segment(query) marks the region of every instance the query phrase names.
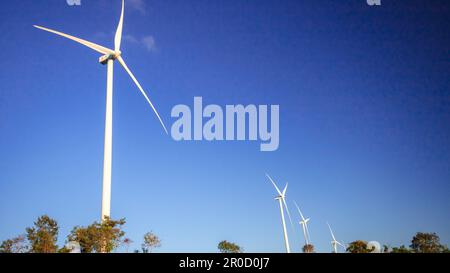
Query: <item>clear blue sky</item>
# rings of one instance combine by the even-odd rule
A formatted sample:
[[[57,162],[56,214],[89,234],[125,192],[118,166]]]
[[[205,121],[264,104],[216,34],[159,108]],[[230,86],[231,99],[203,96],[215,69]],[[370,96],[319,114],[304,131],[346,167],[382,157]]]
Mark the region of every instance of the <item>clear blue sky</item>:
[[[364,0],[278,1],[255,0],[247,1],[144,1],[128,0],[125,16],[123,51],[128,64],[156,104],[165,122],[171,126],[170,110],[178,103],[192,105],[194,96],[203,96],[204,104],[280,104],[280,148],[277,152],[260,153],[258,142],[176,142],[164,133],[151,110],[123,70],[116,65],[114,108],[112,218],[127,217],[126,235],[136,242],[132,248],[138,248],[143,233],[152,230],[164,240],[161,252],[215,252],[218,241],[225,239],[239,243],[249,252],[284,252],[279,212],[274,190],[263,174],[268,171],[281,185],[289,181],[288,200],[292,215],[298,219],[291,201],[296,200],[311,219],[311,237],[318,251],[328,252],[331,248],[326,222],[330,222],[339,240],[347,242],[358,239],[374,240],[393,245],[408,244],[416,231],[436,231],[447,245],[450,241],[450,62],[449,1],[382,0],[382,7],[369,7]],[[37,24],[53,28],[111,47],[120,9],[120,1],[82,1],[82,7],[70,7],[62,0],[2,1],[0,12],[0,241],[21,233],[40,215],[47,214],[57,219],[61,227],[60,245],[74,225],[86,225],[100,218],[106,71],[98,62],[98,54],[77,44],[33,28]],[[299,252],[302,243],[299,225],[295,223],[295,230],[290,230],[292,249]]]

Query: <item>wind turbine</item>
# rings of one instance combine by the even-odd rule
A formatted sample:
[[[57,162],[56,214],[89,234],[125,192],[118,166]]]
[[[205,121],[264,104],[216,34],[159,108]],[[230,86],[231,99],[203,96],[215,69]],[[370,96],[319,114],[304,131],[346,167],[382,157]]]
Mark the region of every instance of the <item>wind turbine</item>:
[[[328,222],[327,223],[327,224],[329,228],[333,240],[331,242],[333,248],[333,252],[335,253],[339,253],[337,251],[337,245],[339,245],[345,248],[343,244],[338,241],[337,241],[331,228]]]
[[[310,218],[305,219],[299,207],[295,201],[294,202],[295,206],[296,206],[299,213],[301,217],[301,221],[299,223],[302,227],[303,232],[305,240],[305,244],[309,246],[310,240],[309,232],[307,224],[309,222]]]
[[[284,213],[283,204],[285,208],[292,226],[292,224],[291,217],[285,200],[287,187],[288,187],[288,183],[286,185],[282,192],[280,190],[277,186],[276,184],[271,177],[267,174],[266,173],[267,178],[271,181],[276,190],[278,194],[279,195],[275,197],[275,200],[278,200],[279,202],[281,217],[282,221],[284,238],[285,242],[286,252],[290,254],[290,247],[288,237],[285,220]]]
[[[34,27],[63,37],[74,41],[94,50],[99,53],[104,54],[99,58],[99,62],[103,65],[107,65],[107,79],[106,110],[105,127],[104,150],[103,173],[102,205],[101,218],[103,221],[106,217],[110,217],[111,189],[111,173],[112,151],[112,133],[113,81],[113,64],[116,59],[124,68],[134,82],[156,115],[164,130],[168,134],[167,129],[155,107],[133,74],[130,70],[122,57],[121,46],[123,25],[124,13],[124,0],[122,0],[122,8],[120,18],[115,36],[114,45],[115,45],[114,50],[93,43],[64,33],[36,25]]]

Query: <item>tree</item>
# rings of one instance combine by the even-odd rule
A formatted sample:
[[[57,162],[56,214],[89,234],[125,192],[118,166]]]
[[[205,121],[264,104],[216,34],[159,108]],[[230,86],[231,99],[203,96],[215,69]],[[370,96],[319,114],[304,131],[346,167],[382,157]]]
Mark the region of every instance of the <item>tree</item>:
[[[12,239],[4,240],[0,246],[0,253],[27,253],[29,248],[26,241],[25,235],[21,235]]]
[[[134,242],[129,238],[125,238],[123,241],[124,246],[125,244],[126,249],[126,253],[130,252],[129,251],[129,249],[130,245]]]
[[[3,241],[1,245],[0,246],[0,253],[16,253],[13,250],[13,245],[14,243],[12,239],[8,239],[4,241]]]
[[[75,241],[79,243],[80,244],[81,252],[84,253],[90,253],[95,252],[96,249],[100,249],[98,234],[98,233],[94,224],[86,227],[81,227],[77,226],[73,228],[71,232],[68,236],[68,241]]]
[[[150,253],[156,248],[162,247],[161,246],[161,241],[157,235],[156,235],[152,232],[147,232],[144,236],[144,243],[141,245],[143,254],[144,253]]]
[[[441,245],[439,236],[435,233],[428,233],[418,232],[413,238],[410,247],[414,253],[437,253],[442,252],[445,248],[445,246]]]
[[[238,245],[234,243],[223,240],[225,241],[221,241],[218,245],[218,248],[221,253],[242,253],[243,251],[243,249]]]
[[[57,252],[58,247],[56,245],[59,227],[56,221],[48,216],[45,215],[38,218],[36,222],[34,222],[34,227],[30,227],[26,229],[27,234],[27,238],[31,245],[31,252],[36,253],[53,253]]]
[[[442,253],[448,253],[446,254],[450,253],[450,249],[446,246],[444,246],[442,250]]]
[[[356,240],[358,241],[351,242],[348,246],[346,250],[347,252],[354,253],[369,253],[373,250],[368,249],[367,246],[367,242],[362,240]]]
[[[399,246],[401,247],[393,247],[390,253],[411,253],[411,250],[406,247],[403,245]]]
[[[104,253],[102,252],[110,253],[119,246],[125,233],[122,229],[124,224],[126,223],[125,219],[115,220],[111,220],[110,218],[106,218],[102,223],[96,222],[86,227],[75,227],[68,236],[68,241],[75,241],[79,243],[82,253],[90,253],[94,252],[99,253]]]
[[[310,244],[305,244],[302,249],[303,252],[306,253],[314,253],[315,251],[314,245]]]

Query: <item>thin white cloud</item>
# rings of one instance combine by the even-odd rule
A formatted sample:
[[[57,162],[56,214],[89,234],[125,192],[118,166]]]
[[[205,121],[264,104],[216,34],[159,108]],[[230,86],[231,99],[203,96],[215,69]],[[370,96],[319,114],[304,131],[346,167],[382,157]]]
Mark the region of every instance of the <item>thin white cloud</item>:
[[[157,47],[155,38],[151,35],[142,36],[142,38],[129,34],[127,34],[122,36],[122,41],[129,44],[137,45],[146,49],[148,52],[153,53],[157,52],[158,48]],[[95,39],[106,40],[115,38],[114,37],[115,33],[111,32],[112,33],[108,34],[104,32],[98,32],[94,34]]]
[[[149,35],[142,38],[141,41],[143,45],[149,52],[153,52],[157,51],[156,42],[153,36]]]
[[[146,12],[146,4],[144,0],[127,0],[127,4],[130,8],[140,12],[140,13],[145,14]]]
[[[131,35],[123,35],[122,39],[124,39],[122,40],[130,43],[137,44],[139,43],[139,41],[135,36]]]

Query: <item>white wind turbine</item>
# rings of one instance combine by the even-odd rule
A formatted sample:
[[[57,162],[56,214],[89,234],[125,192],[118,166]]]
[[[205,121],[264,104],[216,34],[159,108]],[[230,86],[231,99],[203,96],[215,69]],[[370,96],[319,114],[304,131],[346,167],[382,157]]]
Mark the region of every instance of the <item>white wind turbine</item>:
[[[301,217],[301,219],[299,222],[299,223],[302,227],[303,232],[305,240],[305,244],[307,245],[310,243],[310,239],[309,230],[307,224],[309,222],[310,218],[307,218],[305,219],[299,207],[295,201],[294,202],[294,203]]]
[[[139,83],[126,64],[123,58],[121,57],[122,53],[120,50],[122,38],[123,23],[124,15],[124,0],[122,0],[122,7],[121,14],[116,33],[114,42],[115,46],[114,50],[107,48],[85,40],[53,30],[39,26],[33,25],[37,28],[66,38],[72,40],[92,49],[97,52],[103,54],[99,59],[100,64],[107,65],[107,85],[106,108],[105,128],[104,151],[103,174],[102,206],[101,219],[103,220],[110,215],[111,191],[111,172],[112,150],[112,126],[113,74],[113,64],[115,60],[119,61],[136,85],[153,110],[167,135],[168,133],[166,127],[156,109]]]
[[[279,201],[280,210],[283,228],[284,239],[285,243],[286,251],[288,253],[290,253],[290,248],[287,231],[284,214],[283,204],[284,205],[290,221],[292,226],[292,224],[291,217],[285,200],[287,187],[288,187],[288,183],[286,185],[282,192],[280,190],[277,186],[276,184],[271,177],[267,174],[266,173],[267,178],[271,181],[276,190],[278,194],[278,196],[274,199]]]
[[[333,252],[336,253],[338,253],[337,249],[337,245],[339,245],[343,247],[344,248],[346,247],[341,243],[338,241],[337,241],[331,228],[328,222],[327,223],[327,224],[329,228],[333,240],[331,242],[333,248]]]

